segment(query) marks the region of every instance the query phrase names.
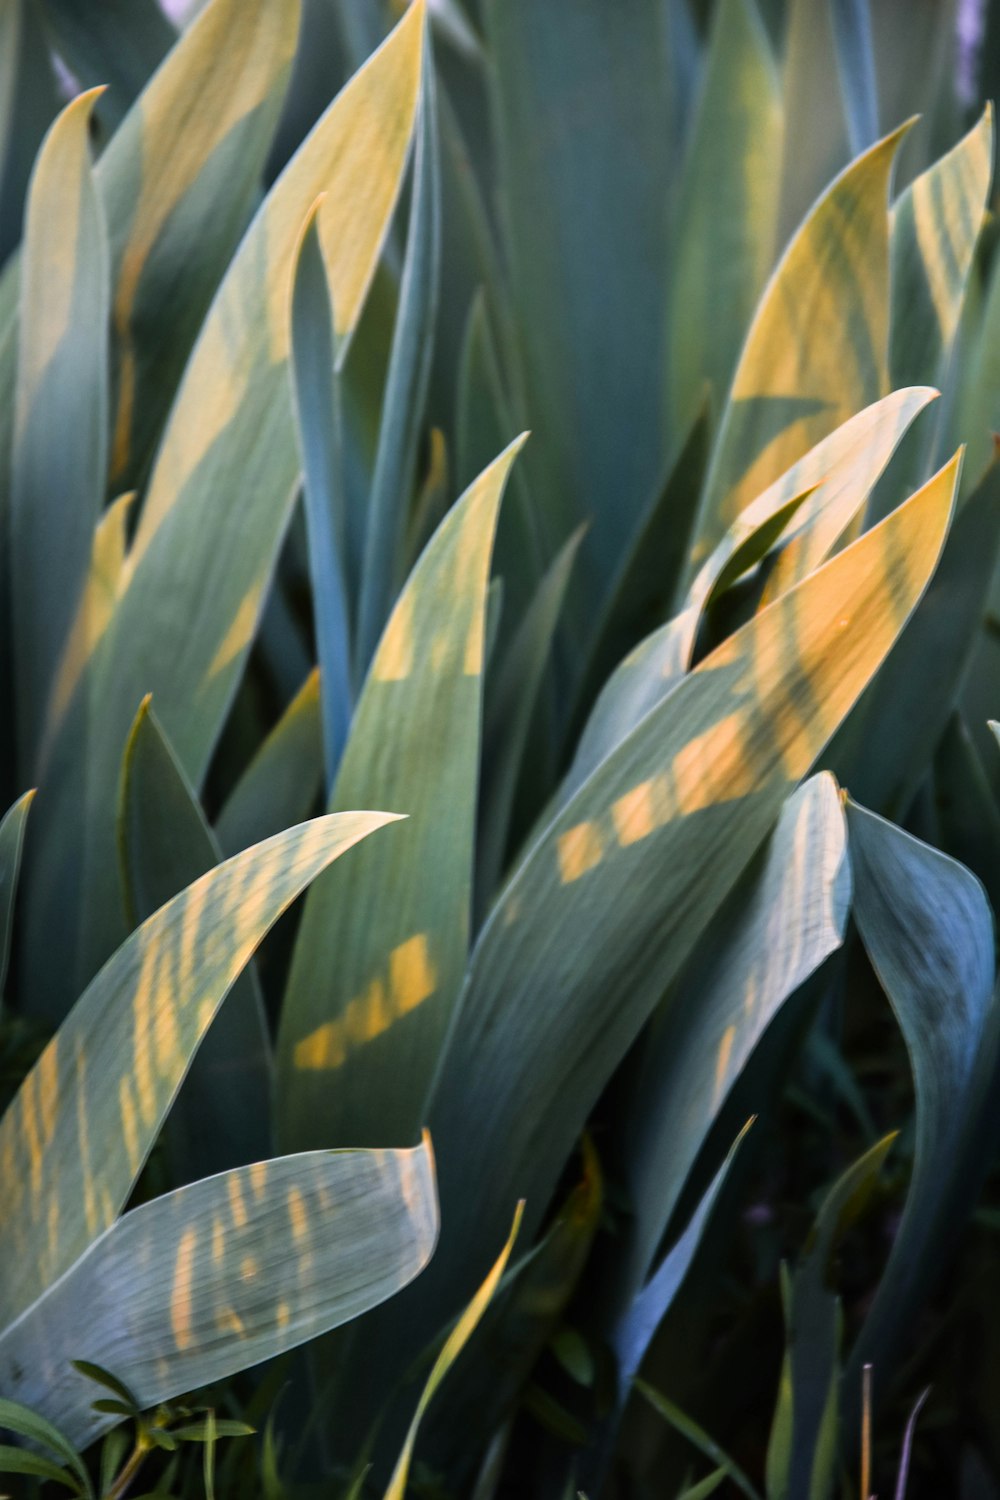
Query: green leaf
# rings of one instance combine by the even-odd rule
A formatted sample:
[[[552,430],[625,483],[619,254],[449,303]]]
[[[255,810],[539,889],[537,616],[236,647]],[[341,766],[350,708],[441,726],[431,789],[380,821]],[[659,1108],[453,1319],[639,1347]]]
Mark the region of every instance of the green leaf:
[[[671,1426],[714,1463],[721,1464],[721,1473],[750,1500],[759,1500],[758,1493],[742,1470],[698,1424],[658,1390],[639,1378],[635,1383],[635,1388],[658,1414]]]
[[[155,0],[42,0],[42,8],[60,56],[84,86],[108,85],[108,94],[98,107],[98,115],[115,127],[175,42],[176,32]]]
[[[421,95],[417,126],[408,236],[369,503],[359,605],[355,677],[361,680],[369,667],[396,596],[398,571],[433,354],[440,280],[441,220],[439,145],[433,60],[428,53],[423,65]]]
[[[996,853],[1000,848],[1000,811],[978,750],[963,719],[957,714],[952,716],[936,749],[934,761],[934,807],[937,817],[938,836],[935,841],[943,850],[971,870],[985,886],[994,914],[1000,909],[1000,870]]]
[[[30,982],[35,1008],[59,1015],[70,987],[65,959],[46,959],[52,922],[79,927],[81,983],[122,938],[115,914],[113,836],[117,764],[141,697],[153,691],[161,721],[193,786],[199,786],[248,653],[297,487],[299,461],[288,379],[288,299],[293,257],[306,212],[322,189],[328,193],[318,223],[337,320],[339,356],[343,360],[396,201],[417,102],[425,0],[417,0],[384,45],[338,96],[264,201],[222,283],[185,372],[156,460],[115,611],[63,732],[70,745],[79,736],[85,699],[91,709],[87,797],[81,818],[70,750],[65,752],[69,768],[46,793],[46,866],[31,913],[30,945],[36,970]]]
[[[662,478],[668,230],[664,205],[669,181],[671,112],[666,72],[662,7],[645,0],[574,0],[488,0],[484,16],[494,95],[502,220],[507,231],[513,303],[523,350],[525,410],[537,435],[526,461],[530,488],[545,501],[539,520],[547,559],[584,518],[590,523],[569,599],[569,624],[584,639],[623,550],[630,508],[642,506]]]
[[[4,263],[21,239],[24,200],[32,167],[42,140],[60,105],[44,27],[37,6],[30,0],[6,0],[0,9],[0,266]]]
[[[491,900],[503,869],[513,804],[532,719],[565,598],[567,586],[583,534],[579,529],[565,544],[543,578],[530,605],[516,629],[494,676],[487,675],[484,715],[482,790],[477,845],[477,875],[478,907],[481,912]]]
[[[902,1031],[912,1069],[916,1100],[916,1138],[913,1170],[903,1214],[879,1289],[852,1355],[847,1388],[856,1387],[862,1363],[875,1361],[886,1372],[952,1230],[975,1195],[982,1166],[979,1136],[992,1087],[1000,1039],[1000,1013],[994,993],[995,963],[993,918],[984,891],[973,875],[949,858],[850,801],[847,805],[850,855],[854,877],[854,915],[863,944]]]
[[[765,610],[708,656],[596,771],[535,843],[508,883],[476,945],[449,1045],[430,1104],[444,1208],[442,1245],[421,1288],[420,1321],[432,1328],[453,1309],[512,1198],[527,1198],[526,1227],[536,1227],[569,1151],[603,1086],[777,819],[784,801],[812,764],[888,651],[923,590],[940,554],[958,479],[957,459],[888,519]]]
[[[89,124],[97,90],[80,96],[61,113],[44,141],[32,177],[27,208],[20,309],[10,520],[10,568],[19,765],[23,782],[35,777],[47,703],[82,594],[90,560],[92,535],[103,505],[107,469],[109,264],[103,209],[94,183],[89,154]]]
[[[990,191],[993,160],[993,111],[989,103],[977,125],[963,140],[911,184],[892,207],[890,245],[892,304],[890,367],[893,386],[943,379],[958,323],[967,282]]]
[[[468,948],[479,751],[486,585],[500,497],[520,443],[514,443],[489,468],[451,511],[420,559],[390,619],[361,697],[330,807],[387,805],[407,809],[406,837],[390,839],[381,855],[355,860],[347,882],[325,877],[306,904],[282,1011],[278,1049],[278,1129],[281,1142],[299,1149],[333,1140],[348,1145],[375,1138],[399,1143],[421,1128],[430,1086],[463,973]]]
[[[223,806],[214,830],[219,846],[229,856],[310,816],[322,785],[322,740],[319,673],[313,670],[252,759]]]
[[[834,18],[829,0],[786,0],[779,8],[784,20],[782,91],[785,108],[784,148],[780,165],[781,192],[776,250],[783,249],[807,217],[816,200],[850,159],[851,151],[841,80],[834,64],[835,51]]]
[[[43,1053],[0,1123],[0,1189],[8,1210],[0,1222],[0,1327],[17,1315],[76,1260],[117,1215],[128,1196],[197,1047],[226,994],[266,931],[313,878],[341,853],[392,818],[382,813],[355,813],[305,824],[241,854],[203,877],[144,923],[104,966]],[[112,1365],[81,1346],[65,1354]]]
[[[520,1228],[524,1206],[521,1202],[515,1211],[512,1227],[503,1249],[483,1282],[449,1335],[432,1368],[417,1406],[402,1450],[385,1494],[385,1500],[404,1500],[412,1457],[420,1422],[435,1393],[473,1334],[496,1291],[504,1272]]]
[[[902,815],[909,806],[961,692],[965,675],[987,606],[987,598],[1000,550],[1000,466],[997,462],[959,509],[934,580],[886,663],[830,747],[829,762],[843,785],[882,813]]]
[[[76,1476],[82,1491],[89,1494],[91,1490],[86,1468],[80,1455],[66,1436],[52,1423],[34,1411],[18,1403],[5,1398],[0,1398],[0,1429],[16,1434],[35,1444],[45,1447],[60,1458]]]
[[[194,1060],[171,1111],[165,1132],[176,1186],[271,1154],[271,1050],[261,991],[251,962],[232,986]],[[222,862],[222,853],[147,698],[140,709],[123,757],[118,817],[118,839],[122,886],[131,926],[137,925]]]
[[[855,156],[870,147],[878,137],[878,97],[869,0],[831,0],[831,16],[841,90],[843,97],[851,151]]]
[[[0,1474],[22,1474],[57,1483],[77,1494],[86,1493],[81,1488],[78,1480],[64,1468],[43,1457],[19,1448],[0,1444]]]
[[[730,1469],[725,1466],[714,1471],[703,1480],[692,1486],[686,1487],[678,1497],[678,1500],[707,1500],[730,1475]]]
[[[762,298],[737,367],[702,500],[691,570],[701,563],[745,506],[800,457],[855,413],[887,393],[889,270],[887,203],[892,166],[903,132],[898,130],[857,159],[824,193],[786,250]]]
[[[291,370],[295,412],[303,465],[303,491],[316,644],[320,668],[320,705],[327,796],[331,790],[349,730],[353,706],[351,605],[348,595],[340,378],[335,368],[334,319],[316,220],[322,199],[312,209],[296,254],[291,307]]]
[[[686,432],[695,418],[705,383],[709,382],[719,410],[727,392],[741,344],[771,266],[778,202],[778,177],[774,163],[780,158],[783,118],[778,79],[767,35],[752,0],[725,0],[716,8],[705,76],[677,204],[677,242],[670,302],[669,377],[672,432]]]
[[[0,821],[0,998],[2,998],[10,951],[14,905],[17,889],[26,820],[34,795],[30,790],[17,800]]]
[[[894,393],[851,418],[745,507],[697,573],[680,614],[652,634],[629,654],[608,680],[589,718],[561,793],[564,798],[577,787],[647,714],[672,691],[691,665],[697,636],[705,610],[725,587],[764,556],[789,532],[768,579],[762,602],[769,604],[823,563],[863,504],[910,423],[936,393],[920,387]]]
[[[0,1336],[0,1379],[42,1413],[57,1413],[70,1439],[83,1446],[113,1424],[110,1416],[92,1411],[90,1384],[68,1363],[73,1352],[117,1370],[144,1409],[279,1354],[354,1317],[392,1295],[419,1273],[433,1252],[438,1222],[432,1154],[428,1142],[412,1150],[320,1152],[262,1162],[188,1186],[137,1208],[112,1225],[67,1272]]]
[[[627,1296],[634,1295],[650,1273],[654,1256],[678,1203],[683,1185],[731,1090],[777,1012],[802,983],[843,943],[850,907],[851,887],[843,812],[834,778],[825,773],[810,779],[786,802],[766,847],[740,881],[700,943],[679,982],[658,1013],[638,1066],[627,1109],[624,1177],[636,1215],[622,1247],[618,1276]]]
[[[767,1460],[768,1500],[792,1500],[801,1495],[813,1500],[825,1500],[832,1490],[839,1408],[841,1318],[839,1300],[829,1284],[830,1262],[841,1238],[862,1211],[896,1137],[894,1132],[875,1144],[840,1176],[823,1201],[800,1265],[792,1278],[783,1277],[787,1339],[778,1402]]]

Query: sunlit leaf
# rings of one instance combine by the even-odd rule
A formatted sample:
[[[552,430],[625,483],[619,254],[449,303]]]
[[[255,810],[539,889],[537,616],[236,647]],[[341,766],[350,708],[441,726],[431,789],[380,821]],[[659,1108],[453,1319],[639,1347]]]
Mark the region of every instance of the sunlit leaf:
[[[430,1085],[461,981],[468,949],[480,728],[486,585],[497,514],[506,479],[521,443],[514,443],[489,468],[450,512],[422,556],[390,618],[361,696],[330,806],[382,806],[407,809],[404,838],[390,837],[382,854],[355,861],[346,883],[327,876],[306,903],[281,1017],[278,1054],[279,1140],[299,1150],[333,1140],[349,1146],[377,1136],[389,1142],[404,1141],[422,1127]]]
[[[70,1440],[83,1445],[114,1424],[115,1416],[92,1410],[92,1385],[69,1363],[73,1354],[115,1369],[145,1408],[281,1353],[356,1316],[392,1295],[419,1273],[433,1252],[438,1222],[432,1153],[428,1142],[413,1150],[318,1152],[266,1161],[199,1182],[136,1208],[114,1224],[0,1338],[0,1377],[5,1388],[43,1415],[56,1412]]]
[[[0,1123],[0,1185],[8,1210],[0,1222],[0,1326],[17,1316],[110,1225],[126,1200],[197,1047],[229,989],[268,928],[313,878],[340,854],[391,818],[380,813],[358,813],[320,820],[292,829],[218,867],[172,900],[138,929],[100,971],[42,1054]],[[80,1347],[65,1355],[113,1364]]]
[[[199,1049],[172,1108],[166,1129],[174,1183],[178,1185],[267,1156],[272,1150],[270,1119],[271,1050],[262,998],[252,964],[238,977]],[[123,757],[117,833],[123,892],[132,927],[146,920],[180,892],[221,863],[222,853],[147,699],[140,709]]]
[[[35,777],[46,706],[81,596],[90,560],[92,535],[103,505],[107,469],[109,268],[107,237],[102,205],[94,183],[89,154],[89,119],[99,91],[81,95],[62,112],[45,139],[32,176],[26,218],[24,268],[21,280],[14,441],[11,477],[10,556],[19,766],[24,781]]]
[[[888,194],[892,166],[903,132],[898,130],[853,162],[824,193],[786,250],[762,298],[738,364],[704,493],[691,570],[698,567],[743,508],[804,453],[863,407],[880,399],[888,390],[888,305],[889,291]],[[786,122],[793,148],[798,146],[790,116]]]

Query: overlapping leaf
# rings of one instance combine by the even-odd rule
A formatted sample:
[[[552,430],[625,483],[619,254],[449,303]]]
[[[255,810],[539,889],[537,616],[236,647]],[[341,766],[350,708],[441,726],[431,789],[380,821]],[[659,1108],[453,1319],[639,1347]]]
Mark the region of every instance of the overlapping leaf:
[[[121,1418],[92,1410],[93,1385],[70,1365],[77,1358],[112,1370],[145,1408],[271,1357],[350,1320],[395,1293],[421,1271],[434,1250],[438,1221],[432,1152],[427,1141],[413,1150],[317,1152],[265,1161],[193,1184],[133,1210],[105,1231],[79,1260],[0,1337],[0,1380],[5,1391],[44,1415],[56,1416],[68,1437],[82,1447]]]
[[[305,824],[231,859],[177,896],[139,928],[101,970],[45,1050],[0,1123],[0,1182],[8,1210],[0,1224],[0,1326],[18,1315],[111,1224],[124,1203],[197,1048],[224,997],[263,935],[287,906],[332,860],[391,818],[379,813],[355,813]]]

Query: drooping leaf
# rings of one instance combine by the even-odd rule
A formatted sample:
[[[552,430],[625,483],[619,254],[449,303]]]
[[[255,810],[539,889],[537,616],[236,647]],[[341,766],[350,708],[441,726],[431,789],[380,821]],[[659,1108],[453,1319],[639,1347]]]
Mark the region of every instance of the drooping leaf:
[[[512,299],[522,335],[526,410],[537,439],[526,462],[531,493],[545,498],[540,523],[547,558],[583,519],[590,522],[568,603],[568,619],[583,638],[622,552],[624,515],[637,514],[659,481],[665,457],[662,428],[668,235],[664,205],[670,179],[670,102],[664,67],[664,8],[641,0],[624,0],[610,8],[604,0],[491,0],[484,8],[488,55],[492,64],[503,219],[508,233]]]
[[[417,1406],[403,1447],[385,1495],[385,1500],[404,1500],[412,1457],[421,1420],[435,1393],[473,1334],[494,1295],[504,1273],[520,1227],[524,1204],[518,1204],[510,1232],[502,1251],[483,1282],[449,1335],[432,1368]]]
[[[444,1209],[442,1245],[421,1290],[419,1321],[432,1327],[450,1310],[484,1258],[487,1239],[513,1198],[527,1198],[526,1225],[538,1224],[559,1171],[599,1092],[773,825],[787,796],[807,771],[884,657],[926,585],[940,554],[959,475],[957,459],[888,519],[765,610],[705,659],[597,770],[539,838],[511,878],[478,941],[431,1107]]]
[[[0,1326],[17,1316],[110,1225],[126,1200],[197,1047],[223,999],[262,937],[289,903],[335,858],[392,817],[378,813],[359,813],[319,820],[288,831],[216,868],[167,904],[134,933],[101,970],[43,1053],[0,1123],[0,1183],[9,1211],[0,1222]]]
[[[688,1174],[733,1085],[780,1007],[843,941],[850,907],[850,872],[847,860],[846,830],[837,787],[828,773],[810,779],[785,805],[767,845],[708,930],[676,988],[657,1017],[642,1056],[628,1110],[624,1151],[626,1180],[635,1215],[622,1248],[619,1274],[627,1295],[634,1295],[645,1281]]]
[[[371,662],[395,598],[400,553],[406,530],[407,503],[413,482],[417,448],[431,368],[440,279],[441,225],[439,146],[433,62],[429,55],[424,62],[416,138],[409,230],[369,503],[358,617],[356,677],[362,679]]]
[[[196,1055],[169,1115],[167,1137],[176,1185],[269,1156],[272,1146],[270,1123],[271,1056],[264,1006],[252,964],[236,980]],[[222,854],[150,705],[146,699],[130,734],[123,760],[118,816],[118,841],[123,891],[132,927],[145,921],[175,896],[222,862]]]
[[[438,1223],[432,1152],[427,1142],[412,1150],[317,1152],[265,1161],[196,1183],[137,1208],[112,1225],[0,1338],[0,1377],[5,1388],[43,1415],[56,1413],[70,1440],[82,1446],[120,1419],[92,1410],[92,1385],[69,1363],[75,1355],[116,1370],[143,1409],[283,1352],[353,1318],[395,1293],[421,1271],[433,1252]]]
[[[422,1127],[430,1085],[465,966],[469,935],[487,576],[498,509],[507,477],[521,443],[512,444],[484,473],[447,517],[420,560],[390,618],[361,697],[330,806],[383,805],[408,809],[406,837],[392,839],[382,856],[356,861],[347,883],[324,878],[306,904],[282,1011],[278,1055],[279,1140],[298,1149],[330,1142],[355,1145],[377,1133],[388,1142],[404,1140]]]
[[[351,609],[346,561],[346,513],[343,465],[339,377],[335,367],[334,319],[317,227],[318,201],[310,214],[296,256],[291,307],[291,368],[295,411],[303,464],[303,484],[316,645],[320,668],[320,706],[327,796],[331,790],[349,730],[353,701],[351,653],[352,647]]]
[[[45,139],[32,176],[26,218],[24,268],[21,280],[14,442],[11,476],[10,567],[19,767],[24,781],[35,777],[46,706],[82,594],[90,559],[92,537],[103,503],[107,469],[109,268],[106,226],[89,158],[89,122],[97,91],[81,95],[62,112]]]
[[[903,1214],[876,1297],[852,1354],[848,1383],[856,1384],[862,1363],[876,1361],[887,1372],[923,1286],[936,1269],[936,1259],[977,1188],[984,1161],[980,1138],[1000,1042],[1000,1011],[994,994],[995,960],[993,919],[984,891],[974,876],[951,859],[849,800],[847,804],[850,855],[854,879],[854,915],[864,946],[903,1033],[913,1075],[916,1100],[916,1137],[914,1167]]]
[[[321,790],[323,765],[318,670],[313,670],[251,761],[224,804],[216,822],[215,835],[224,854],[230,856],[310,816]]]
[[[27,816],[35,793],[30,791],[21,796],[6,813],[0,823],[0,999],[2,999],[10,951],[14,906]]]
[[[265,200],[224,279],[191,357],[158,454],[115,611],[78,697],[92,706],[87,798],[81,818],[71,772],[45,791],[45,865],[30,912],[33,1005],[50,1014],[64,1010],[69,984],[66,963],[54,967],[44,936],[51,920],[80,925],[79,973],[82,983],[120,938],[112,893],[115,769],[138,703],[151,690],[164,728],[193,786],[199,786],[247,655],[296,490],[298,458],[288,379],[288,299],[294,250],[308,209],[322,189],[328,192],[318,225],[332,291],[341,360],[360,312],[402,177],[419,85],[425,0],[417,0],[383,46],[338,96]],[[77,715],[63,732],[71,744],[80,727]]]
[[[857,159],[824,193],[786,250],[762,298],[738,364],[702,500],[692,571],[702,562],[743,508],[803,454],[854,414],[888,391],[888,300],[889,296],[888,199],[890,173],[903,132],[897,130]]]
[[[744,508],[693,579],[682,611],[633,650],[612,674],[594,706],[561,793],[566,797],[677,684],[691,665],[697,634],[705,610],[717,593],[767,553],[783,536],[787,536],[765,586],[763,602],[768,604],[804,578],[827,557],[863,504],[911,421],[936,394],[920,387],[893,393],[844,423]]]
[[[765,31],[752,0],[725,0],[716,8],[703,85],[677,206],[678,238],[670,299],[669,384],[673,432],[687,432],[696,415],[706,381],[710,384],[718,411],[725,399],[745,331],[771,267],[776,226],[783,118],[777,73]]]

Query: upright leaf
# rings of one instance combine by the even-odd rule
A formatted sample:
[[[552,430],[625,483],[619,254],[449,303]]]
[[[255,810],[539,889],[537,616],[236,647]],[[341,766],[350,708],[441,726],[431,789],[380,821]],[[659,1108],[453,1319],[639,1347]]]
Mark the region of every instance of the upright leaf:
[[[278,1053],[279,1137],[286,1145],[353,1144],[377,1136],[390,1142],[404,1141],[422,1126],[428,1094],[465,966],[469,937],[487,579],[496,519],[504,486],[520,442],[508,447],[449,513],[417,565],[390,619],[359,702],[331,805],[382,805],[407,809],[406,837],[387,840],[382,855],[356,861],[347,881],[324,878],[306,904],[282,1012]]]
[[[131,1389],[140,1407],[148,1407],[272,1357],[349,1320],[394,1294],[422,1270],[434,1250],[438,1221],[432,1152],[428,1141],[413,1150],[318,1152],[266,1161],[201,1181],[141,1206],[111,1225],[69,1270],[0,1335],[0,1381],[5,1389],[45,1416],[56,1415],[70,1439],[82,1447],[121,1418],[92,1410],[93,1385],[69,1363],[79,1358],[112,1370]]]
[[[156,0],[41,0],[41,6],[62,59],[84,86],[107,85],[108,91],[98,108],[98,114],[113,127],[118,124],[176,40],[176,32]]]
[[[322,737],[319,706],[319,674],[314,669],[252,759],[225,802],[215,826],[215,835],[225,855],[232,855],[310,816],[322,785]]]
[[[0,267],[21,239],[24,199],[36,153],[59,105],[45,32],[37,6],[30,0],[5,0],[0,7]]]
[[[12,932],[12,923],[26,820],[34,795],[30,790],[17,800],[0,821],[0,1001],[2,997],[9,957]]]
[[[89,154],[89,122],[98,91],[80,96],[62,112],[45,139],[32,177],[26,219],[24,269],[21,284],[14,443],[11,477],[10,566],[19,766],[24,780],[35,776],[47,702],[82,594],[90,558],[92,535],[103,504],[107,468],[109,267],[103,208],[95,188]]]
[[[849,1383],[857,1381],[862,1363],[874,1360],[888,1370],[900,1339],[956,1222],[972,1200],[985,1166],[982,1132],[1000,1044],[1000,1010],[995,997],[995,950],[993,916],[981,885],[963,866],[849,800],[847,810],[851,861],[854,877],[854,914],[864,946],[899,1023],[910,1059],[916,1098],[916,1137],[914,1167],[904,1211],[883,1278],[851,1359]]]
[[[272,1145],[270,1123],[271,1056],[263,1004],[253,967],[249,965],[235,982],[194,1061],[171,1112],[167,1128],[175,1183],[186,1183],[269,1155]],[[222,862],[220,849],[147,699],[142,706],[128,741],[123,762],[118,821],[118,838],[124,895],[133,926],[144,921],[179,893]]]
[[[824,193],[786,250],[762,298],[738,364],[704,493],[692,565],[697,567],[747,503],[809,449],[863,407],[879,399],[888,389],[888,311],[889,299],[888,198],[890,174],[903,131],[896,131],[858,158]]]
[[[727,393],[740,346],[771,265],[776,223],[783,118],[778,79],[768,39],[753,0],[723,0],[716,10],[704,81],[681,186],[677,212],[678,238],[670,303],[670,405],[674,432],[685,432],[695,418],[706,380],[711,386],[718,411]]]
[[[0,1222],[0,1326],[10,1322],[64,1272],[117,1215],[128,1196],[198,1046],[218,1008],[253,951],[275,920],[316,875],[347,849],[391,818],[380,813],[355,813],[301,825],[218,866],[164,906],[129,938],[97,975],[43,1053],[0,1122],[0,1186],[9,1210]]]
[[[869,0],[829,0],[841,91],[843,96],[851,151],[855,156],[869,148],[878,138],[878,97]]]
[[[993,110],[988,104],[978,124],[962,141],[911,184],[892,207],[890,247],[892,299],[890,366],[893,386],[942,379],[958,324],[967,282],[990,191],[993,157]]]
[[[569,1151],[602,1087],[778,817],[785,799],[813,762],[889,649],[927,582],[940,553],[957,483],[957,460],[883,523],[765,610],[710,655],[596,771],[537,841],[513,875],[477,943],[431,1108],[442,1193],[444,1233],[441,1248],[409,1315],[427,1331],[449,1314],[486,1261],[490,1236],[512,1200],[527,1198],[526,1227],[537,1225]]]

